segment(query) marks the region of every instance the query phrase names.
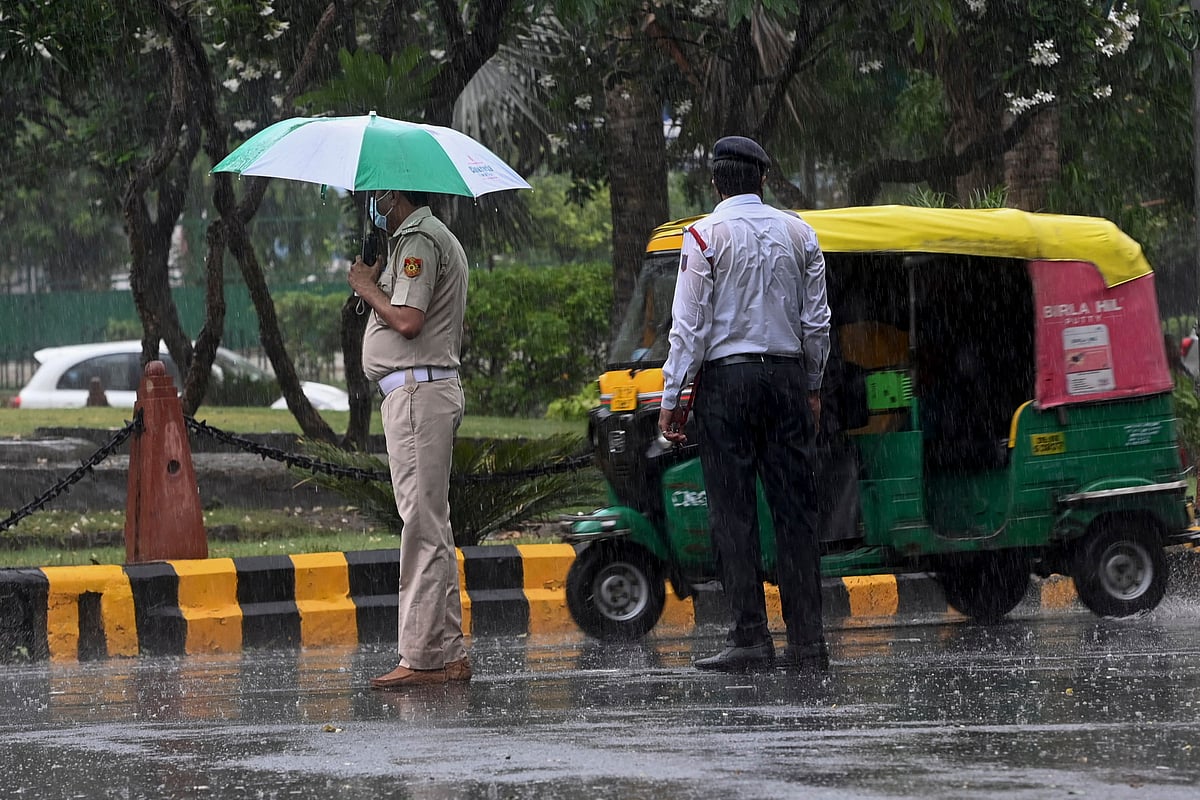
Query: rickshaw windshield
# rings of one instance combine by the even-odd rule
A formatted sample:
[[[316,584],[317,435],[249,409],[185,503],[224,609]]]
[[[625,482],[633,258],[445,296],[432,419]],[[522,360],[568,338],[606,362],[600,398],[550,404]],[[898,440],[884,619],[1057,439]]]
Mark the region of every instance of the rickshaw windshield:
[[[647,253],[626,313],[609,352],[609,369],[643,369],[661,367],[666,360],[668,349],[668,337],[672,322],[672,306],[680,257],[677,251]]]

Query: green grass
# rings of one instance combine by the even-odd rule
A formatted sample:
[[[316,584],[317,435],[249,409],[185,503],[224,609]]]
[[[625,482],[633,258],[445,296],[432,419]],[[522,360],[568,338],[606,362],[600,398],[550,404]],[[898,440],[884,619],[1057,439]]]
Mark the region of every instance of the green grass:
[[[259,541],[209,542],[209,558],[219,558],[261,555],[293,555],[306,553],[355,551],[398,547],[399,538],[386,534],[361,535],[353,538],[332,536],[325,534],[314,533],[298,535],[287,539],[266,539]],[[0,567],[32,567],[73,566],[93,564],[120,565],[125,563],[127,553],[123,545],[79,549],[70,549],[35,547],[0,552]]]
[[[399,537],[380,527],[351,507],[317,509],[249,509],[221,508],[203,511],[210,558],[333,552],[395,548],[399,546]],[[43,510],[25,519],[8,531],[0,534],[0,567],[35,567],[125,563],[126,552],[118,537],[124,527],[124,510],[108,510],[84,512]],[[493,543],[518,544],[557,541],[526,532],[508,532]]]
[[[336,509],[215,509],[204,512],[211,557],[346,551],[397,547],[398,539],[352,508]],[[125,563],[124,545],[110,546],[124,527],[124,509],[77,512],[43,510],[25,519],[8,531],[0,533],[0,567]],[[118,429],[132,416],[131,409],[100,408],[31,410],[0,408],[0,438],[33,438],[39,429]],[[586,423],[578,421],[467,416],[458,434],[463,437],[540,438],[565,434],[583,435]],[[301,433],[290,411],[259,408],[228,407],[202,407],[194,416],[199,420],[232,433]],[[321,412],[336,433],[346,430],[349,412]],[[535,536],[504,539],[505,543],[546,541]],[[373,414],[371,432],[382,434],[378,413]]]
[[[68,409],[22,409],[0,408],[0,436],[30,438],[40,428],[72,428],[119,429],[132,417],[132,409],[96,408]],[[264,408],[230,407],[201,407],[193,417],[215,427],[234,433],[301,433],[299,425],[289,411]],[[467,415],[458,434],[465,437],[538,438],[561,434],[584,434],[587,422],[523,418],[481,417]],[[345,432],[349,419],[349,412],[324,411],[321,415],[336,433]],[[383,434],[379,413],[373,413],[371,421],[371,433]]]

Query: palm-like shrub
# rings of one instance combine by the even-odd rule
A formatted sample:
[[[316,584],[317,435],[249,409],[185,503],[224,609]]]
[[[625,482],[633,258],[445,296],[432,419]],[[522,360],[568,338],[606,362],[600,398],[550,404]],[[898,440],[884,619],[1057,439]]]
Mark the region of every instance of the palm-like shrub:
[[[556,510],[598,501],[603,497],[599,472],[589,463],[580,464],[584,446],[582,436],[559,436],[535,439],[457,439],[454,446],[450,487],[451,518],[457,547],[479,544],[487,535],[541,518]],[[342,495],[347,502],[393,532],[402,533],[402,524],[397,511],[390,481],[362,479],[295,470],[307,479]],[[346,451],[324,443],[309,442],[304,446],[308,455],[331,464],[387,474],[387,462],[371,454]]]

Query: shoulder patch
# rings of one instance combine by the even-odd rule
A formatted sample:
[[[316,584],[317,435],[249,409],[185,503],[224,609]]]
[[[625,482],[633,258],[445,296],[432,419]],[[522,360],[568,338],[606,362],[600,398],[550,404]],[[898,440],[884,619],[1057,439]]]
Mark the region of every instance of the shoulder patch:
[[[404,259],[403,264],[403,272],[406,277],[411,278],[416,278],[421,274],[423,266],[422,259],[417,257],[409,256]]]

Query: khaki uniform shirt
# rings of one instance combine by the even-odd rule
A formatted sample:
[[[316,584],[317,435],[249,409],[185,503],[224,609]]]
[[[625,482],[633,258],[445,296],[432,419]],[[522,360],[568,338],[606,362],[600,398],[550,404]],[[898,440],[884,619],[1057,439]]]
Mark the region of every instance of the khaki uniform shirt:
[[[459,368],[467,294],[467,259],[461,244],[443,223],[434,216],[428,207],[421,207],[411,214],[391,237],[387,263],[380,277],[379,286],[391,299],[392,306],[410,306],[425,313],[425,321],[420,334],[411,340],[390,329],[374,311],[363,335],[363,367],[368,378],[375,381],[393,372],[413,367],[427,366],[449,368]]]

